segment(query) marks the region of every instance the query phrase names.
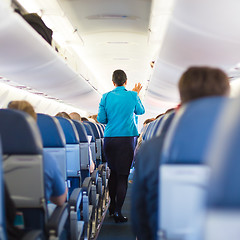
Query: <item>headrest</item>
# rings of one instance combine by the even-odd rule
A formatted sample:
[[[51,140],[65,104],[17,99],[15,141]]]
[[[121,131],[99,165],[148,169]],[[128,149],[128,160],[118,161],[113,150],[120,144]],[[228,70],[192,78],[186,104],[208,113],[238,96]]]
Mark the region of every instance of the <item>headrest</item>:
[[[176,112],[174,111],[172,111],[164,115],[160,122],[159,123],[156,127],[155,131],[154,136],[159,136],[161,134],[165,134],[167,131],[174,117]]]
[[[64,118],[60,117],[56,117],[58,120],[62,128],[65,135],[67,145],[68,144],[79,144],[79,136],[75,126],[71,120]]]
[[[148,124],[148,128],[146,130],[145,136],[145,140],[149,140],[152,132],[155,124],[156,123],[156,119],[155,121],[153,121]]]
[[[37,123],[40,130],[41,135],[44,147],[65,147],[66,142],[64,133],[60,124],[58,120],[54,117],[48,115],[42,114],[37,114]]]
[[[16,110],[10,109],[0,109],[0,133],[2,141],[2,146],[3,154],[42,154],[42,142],[40,133],[37,125],[34,119],[28,114],[24,112]]]
[[[90,126],[93,132],[96,139],[100,139],[100,133],[95,123],[89,121],[85,122],[88,123]]]
[[[77,130],[80,140],[80,142],[88,142],[86,129],[85,128],[83,124],[83,123],[80,122],[75,120],[72,120],[72,121],[74,124]]]
[[[85,122],[83,123],[87,133],[87,135],[92,136],[91,142],[95,142],[95,137],[91,127],[87,122]]]
[[[171,163],[194,164],[199,164],[203,163],[204,156],[208,147],[212,131],[218,119],[223,106],[227,101],[228,99],[224,97],[207,97],[196,100],[184,105],[179,109],[174,118],[169,129],[165,139],[164,144],[162,155],[162,159],[163,163]]]
[[[96,124],[97,127],[99,131],[101,139],[102,138],[104,137],[104,131],[100,124]]]

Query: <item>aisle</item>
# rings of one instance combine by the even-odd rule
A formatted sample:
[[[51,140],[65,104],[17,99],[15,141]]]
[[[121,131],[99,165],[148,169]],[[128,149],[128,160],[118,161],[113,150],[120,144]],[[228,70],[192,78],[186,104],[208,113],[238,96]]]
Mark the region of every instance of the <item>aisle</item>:
[[[107,214],[106,216],[99,235],[97,239],[98,240],[135,240],[136,238],[133,234],[131,227],[131,219],[130,212],[131,198],[130,200],[132,184],[128,182],[128,189],[127,194],[123,208],[122,212],[125,217],[126,215],[129,219],[127,223],[121,223],[115,224],[114,219]],[[132,179],[132,173],[129,178],[129,180]]]

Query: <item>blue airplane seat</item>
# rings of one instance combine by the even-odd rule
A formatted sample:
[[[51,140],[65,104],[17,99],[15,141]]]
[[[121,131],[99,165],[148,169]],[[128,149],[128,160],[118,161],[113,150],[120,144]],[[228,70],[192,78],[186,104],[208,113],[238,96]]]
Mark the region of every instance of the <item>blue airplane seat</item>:
[[[0,146],[0,239],[5,240],[7,240],[6,233],[6,227],[5,216],[4,199],[4,187],[3,180],[2,161],[2,154],[1,143]]]
[[[89,146],[86,129],[85,128],[83,124],[83,123],[80,122],[75,120],[72,120],[78,132],[80,140],[80,153],[81,169],[81,173],[82,181],[87,177],[91,176],[90,175],[90,155]]]
[[[61,126],[58,120],[54,117],[44,114],[37,114],[37,123],[41,134],[43,145],[43,151],[44,153],[48,153],[56,159],[58,160],[59,166],[65,180],[67,183],[67,170],[66,155],[66,151],[65,147],[66,143],[65,136]]]
[[[201,99],[195,100],[189,103],[184,105],[179,109],[172,122],[164,143],[162,155],[162,163],[172,164],[176,163],[177,164],[181,163],[186,164],[199,164],[203,163],[204,157],[210,140],[211,134],[216,122],[218,119],[225,103],[227,102],[227,98],[223,97],[207,97]]]
[[[149,123],[147,128],[146,131],[145,138],[144,139],[145,141],[150,140],[151,134],[155,124],[157,121],[156,120]]]
[[[191,220],[196,216],[201,214],[204,209],[210,170],[208,166],[204,165],[204,158],[211,139],[214,127],[220,116],[222,109],[229,100],[224,97],[208,97],[196,100],[184,105],[179,109],[174,117],[166,136],[161,157],[161,163],[159,173],[159,204],[158,233],[163,237],[167,237],[175,239],[187,239],[188,235],[193,231],[194,226]],[[171,211],[166,211],[166,209],[171,209]]]
[[[239,159],[240,153],[240,149],[239,145],[240,141],[240,125],[239,121],[240,117],[239,101],[239,97],[229,102],[222,113],[220,120],[216,126],[206,159],[211,169],[211,173],[209,191],[209,195],[207,205],[207,211],[206,216],[203,220],[205,226],[204,235],[209,240],[217,239],[219,240],[228,239],[235,240],[240,239],[239,225],[240,213],[239,211],[240,207],[240,192],[238,184],[240,180],[240,164]]]
[[[142,138],[144,142],[146,140],[147,132],[148,134],[148,129],[150,125],[150,123],[148,123],[142,130]]]
[[[164,117],[164,115],[161,116],[157,119],[153,122],[155,122],[150,134],[150,139],[156,136],[157,131],[159,127],[160,126],[162,121]]]
[[[48,147],[46,148],[53,147],[61,147],[59,148],[65,147],[66,142],[64,133],[61,126],[56,118],[49,115],[37,113],[37,123],[39,127],[42,138],[43,143],[43,147]]]
[[[66,147],[67,167],[67,177],[70,182],[70,183],[69,189],[70,195],[74,188],[79,188],[81,185],[81,174],[80,143],[79,136],[76,128],[72,120],[60,117],[56,117],[58,120],[61,126],[65,136],[66,142]]]
[[[163,132],[166,132],[166,125],[168,130],[168,127],[169,129],[170,124],[172,121],[174,117],[176,112],[174,111],[172,111],[166,114],[164,114],[164,115],[157,125],[154,131],[153,136],[153,137],[158,136]]]
[[[68,206],[66,203],[61,207],[55,208],[49,220],[48,216],[47,205],[45,198],[45,189],[43,167],[43,159],[42,142],[40,133],[36,123],[30,115],[21,111],[9,109],[0,109],[0,133],[2,140],[4,159],[4,178],[10,195],[18,210],[23,213],[24,223],[24,228],[26,231],[31,230],[40,230],[45,234],[45,239],[59,237],[63,231],[68,215]]]
[[[101,164],[102,162],[102,142],[100,133],[98,129],[97,124],[94,123],[89,121],[90,122],[85,122],[88,123],[91,128],[93,132],[95,137],[96,151],[96,164],[97,166]]]
[[[98,122],[96,125],[100,133],[100,138],[104,138],[104,131],[100,124]]]
[[[87,133],[87,135],[91,137],[91,140],[90,145],[92,158],[95,164],[96,164],[96,141],[95,136],[91,127],[88,123],[89,122],[85,122],[83,123]]]

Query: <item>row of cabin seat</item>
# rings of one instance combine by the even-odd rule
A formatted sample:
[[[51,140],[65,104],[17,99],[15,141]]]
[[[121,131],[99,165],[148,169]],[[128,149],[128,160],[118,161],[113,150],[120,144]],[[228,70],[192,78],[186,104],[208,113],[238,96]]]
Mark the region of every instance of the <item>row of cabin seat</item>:
[[[198,240],[202,239],[207,240],[216,240],[214,239],[223,240],[228,239],[235,240],[240,239],[240,211],[239,213],[240,205],[240,192],[239,188],[240,176],[240,160],[239,162],[240,150],[239,144],[240,142],[240,114],[239,101],[240,97],[238,97],[229,101],[225,104],[220,116],[219,121],[217,121],[206,156],[206,160],[211,170],[208,192],[208,199],[206,211],[200,216],[198,217],[195,231],[188,240]]]
[[[58,120],[59,120],[65,134],[67,144],[75,144],[75,148],[77,148],[77,154],[79,157],[78,152],[79,149],[78,144],[78,133],[80,138],[80,162],[81,174],[83,178],[89,175],[90,156],[96,165],[96,140],[93,129],[88,123],[84,122],[84,124],[78,121],[74,121],[59,117]],[[99,165],[97,169],[91,174],[92,185],[91,196],[90,201],[93,206],[92,213],[91,225],[89,229],[90,235],[92,238],[95,235],[98,224],[101,220],[108,201],[107,178],[106,169],[104,165]],[[74,171],[75,167],[72,160],[73,160],[79,164],[79,159],[77,158],[71,157],[72,154],[70,149],[70,155],[69,159],[71,161],[69,165],[71,165],[70,169]],[[91,136],[90,148],[86,146],[86,137]],[[71,178],[71,183],[77,177],[69,174],[69,178]],[[74,128],[74,124],[77,130],[76,132]],[[96,194],[92,193],[96,192]],[[75,172],[76,175],[76,169]]]
[[[0,144],[0,239],[2,240],[6,240],[8,239],[7,232],[7,210],[5,207],[5,190],[3,172],[3,166],[1,141]],[[22,238],[22,240],[36,240],[41,238],[42,234],[43,233],[39,230],[34,230],[32,231],[26,232]]]
[[[77,121],[74,121],[59,117],[58,118],[61,128],[64,134],[58,134],[54,133],[53,138],[65,135],[66,143],[67,181],[69,188],[70,193],[76,188],[81,187],[81,177],[82,175],[83,184],[82,188],[90,189],[84,185],[87,180],[87,186],[89,186],[91,180],[91,191],[86,192],[91,192],[91,196],[89,198],[90,201],[89,214],[90,217],[89,222],[88,232],[91,237],[95,235],[96,231],[96,228],[102,217],[102,209],[104,209],[103,203],[106,203],[105,199],[105,195],[106,189],[102,184],[106,180],[102,181],[102,177],[106,177],[106,174],[99,177],[98,170],[96,170],[92,173],[91,178],[89,178],[90,174],[89,170],[91,150],[90,150],[86,133],[85,128],[86,126],[90,131],[89,127]],[[38,117],[38,122],[41,132],[45,132],[48,138],[49,136],[49,128],[54,126],[49,125],[49,121],[53,122],[54,117],[51,117],[47,115],[39,114]],[[93,137],[93,142],[90,144],[95,144]]]
[[[159,169],[159,198],[158,235],[159,239],[189,239],[196,226],[196,216],[201,216],[205,209],[208,185],[209,185],[209,176],[211,170],[205,161],[206,156],[212,137],[214,127],[219,119],[222,110],[229,99],[222,97],[208,97],[192,101],[180,108],[175,115],[170,125],[164,140],[160,157],[161,161]]]
[[[159,159],[159,175],[158,192],[159,196],[158,209],[158,232],[157,230],[158,239],[170,240],[177,239],[185,240],[196,239],[191,237],[197,225],[196,215],[201,217],[206,208],[206,203],[207,191],[209,184],[209,177],[211,170],[205,163],[209,145],[213,136],[213,130],[221,115],[222,110],[230,100],[223,97],[208,97],[192,101],[182,106],[176,113],[172,112],[164,115],[158,127],[154,128],[157,124],[153,122],[146,129],[145,136],[145,140],[155,136],[159,136],[159,149],[161,149]]]
[[[0,115],[1,113],[1,127],[2,125],[1,132],[4,137],[4,149],[12,144],[22,155],[22,151],[23,152],[27,154],[29,150],[30,151],[34,151],[30,149],[34,143],[39,144],[40,140],[39,142],[38,129],[33,129],[37,127],[33,125],[35,124],[35,121],[29,128],[27,121],[22,117],[24,116],[22,112],[17,112],[16,117],[14,114],[14,117],[16,121],[14,127],[10,126],[9,124],[7,128],[5,125],[10,122],[9,119],[13,113],[12,112],[14,111],[10,110],[1,110]],[[86,178],[86,179],[83,184],[82,189],[78,188],[74,189],[70,198],[69,199],[69,204],[71,204],[70,211],[70,219],[71,225],[70,223],[71,232],[69,233],[71,237],[71,239],[78,239],[79,233],[84,230],[79,229],[83,226],[83,222],[79,220],[79,207],[82,201],[82,214],[85,222],[85,226],[88,225],[88,227],[90,222],[88,216],[90,216],[89,211],[89,200],[93,200],[94,199],[92,195],[92,183],[91,178]],[[45,151],[48,144],[50,147],[55,147],[53,143],[57,138],[53,141],[51,138],[50,134],[53,129],[54,123],[49,130],[46,132],[48,137],[45,138]],[[17,133],[19,137],[25,136],[26,138],[27,136],[27,141],[22,141],[18,138],[14,139],[10,145],[10,139],[12,139],[13,133]],[[32,226],[32,221],[29,215],[29,221],[26,221],[26,216],[24,216],[26,225],[30,228],[32,227],[36,227],[37,226]],[[60,141],[58,143],[58,147],[62,147],[64,142],[60,137]],[[29,177],[28,179],[27,174],[25,175],[26,179],[23,177],[19,177],[24,180],[22,182],[27,181],[32,178]],[[16,189],[14,187],[16,185],[13,181],[17,179],[12,179],[13,185],[13,190],[12,188],[13,194]],[[24,127],[22,125],[20,130],[19,127],[16,123],[20,123],[21,121],[22,120]],[[10,155],[14,150],[16,153],[16,149],[8,149]],[[85,235],[85,239],[88,238],[88,232],[84,231]],[[39,168],[37,169],[42,169],[42,165],[40,168],[41,162],[41,160],[39,160]],[[42,211],[42,216],[44,216],[44,212],[45,212],[46,216],[48,212]],[[30,131],[29,133],[32,137],[28,137],[28,131]],[[21,144],[24,144],[25,148],[21,147]],[[17,207],[21,207],[21,201],[19,206],[17,203]],[[37,134],[36,136],[32,136],[33,133]],[[14,195],[21,194],[19,191],[18,193],[12,195]],[[62,166],[64,166],[64,161],[62,161]],[[44,194],[42,194],[42,199],[44,199]],[[61,132],[58,137],[63,135]],[[59,155],[58,148],[57,151],[57,155]],[[38,197],[36,201],[40,202]],[[39,152],[43,151],[39,148]],[[39,207],[40,211],[41,211],[42,207]],[[53,149],[52,153],[56,152]],[[35,178],[36,182],[38,180],[40,180]],[[40,115],[39,117],[38,115],[39,119],[41,119]],[[7,136],[9,132],[10,136]],[[29,147],[28,143],[31,143]],[[41,228],[38,225],[37,228]],[[43,224],[42,229],[44,225],[45,227],[45,224]],[[26,189],[31,189],[30,187]],[[73,194],[75,198],[72,197]],[[33,204],[29,202],[30,205]],[[38,219],[42,219],[40,218],[35,218]],[[23,188],[19,188],[17,189],[21,189]],[[34,209],[36,210],[36,206]],[[67,208],[65,207],[65,209],[69,209]],[[65,216],[67,215],[65,212]],[[41,224],[41,220],[40,223],[37,224]],[[34,133],[30,132],[33,131]],[[25,211],[28,212],[29,214],[29,211]],[[74,235],[72,234],[77,233]],[[9,161],[6,162],[9,163]],[[23,192],[26,193],[26,191]],[[44,210],[46,210],[45,207]],[[14,142],[15,144],[12,143]],[[30,183],[32,182],[31,180]],[[32,212],[32,207],[31,210]],[[29,141],[30,138],[30,142]]]
[[[50,217],[49,215],[45,195],[43,156],[43,150],[41,137],[36,123],[32,117],[25,113],[20,111],[7,109],[0,109],[0,132],[2,143],[2,148],[4,160],[3,164],[4,178],[6,185],[18,211],[23,212],[24,224],[24,228],[26,231],[33,230],[39,230],[42,234],[40,239],[49,239],[53,238],[58,239],[62,236],[67,233],[65,226],[68,220],[70,205],[67,203],[60,207],[56,207]]]

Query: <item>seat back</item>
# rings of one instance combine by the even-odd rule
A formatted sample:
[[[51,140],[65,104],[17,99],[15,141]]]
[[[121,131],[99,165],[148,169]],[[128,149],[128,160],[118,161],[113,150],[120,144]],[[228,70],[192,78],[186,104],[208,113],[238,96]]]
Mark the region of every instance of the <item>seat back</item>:
[[[239,97],[228,102],[223,111],[214,131],[214,132],[207,156],[206,155],[206,160],[211,168],[211,176],[210,181],[207,213],[202,223],[205,227],[203,234],[206,240],[212,240],[216,239],[220,240],[227,239],[235,240],[240,239],[240,231],[239,233],[240,225],[240,192],[238,184],[240,180],[240,161],[239,163],[240,149],[239,145],[240,139],[240,126],[239,119],[240,115],[239,102]]]
[[[87,122],[91,128],[94,134],[96,147],[96,160],[100,161],[100,163],[102,159],[101,150],[102,152],[101,147],[101,142],[102,144],[101,136],[99,130],[97,126],[98,125],[92,122]]]
[[[158,236],[164,239],[173,239],[184,240],[193,230],[193,223],[197,215],[201,213],[205,205],[205,201],[209,174],[209,169],[207,166],[199,165],[177,165],[174,164],[170,165],[164,165],[160,166],[159,191],[159,207]]]
[[[95,164],[96,162],[96,141],[95,136],[92,130],[90,125],[86,122],[84,122],[84,126],[86,130],[87,134],[87,135],[92,137],[90,145],[91,150],[92,158]]]
[[[142,133],[142,137],[143,141],[145,141],[147,136],[148,132],[149,129],[148,129],[150,125],[150,123],[149,123],[143,128]]]
[[[175,111],[171,111],[171,112],[164,114],[164,116],[163,116],[161,121],[159,121],[159,122],[155,128],[154,131],[153,137],[158,136],[163,132],[166,132],[166,126],[167,128],[168,129],[174,117],[176,112]]]
[[[161,159],[162,163],[181,163],[188,164],[203,163],[205,154],[211,138],[213,129],[217,121],[222,110],[228,99],[224,97],[209,97],[196,100],[191,102],[181,107],[178,111],[174,117],[165,139]]]
[[[100,138],[104,138],[104,131],[100,124],[96,124],[96,125],[98,129],[100,134]]]
[[[156,120],[149,123],[147,128],[146,131],[145,139],[143,140],[147,141],[150,140],[152,132],[154,128],[154,124],[155,125],[157,121]]]
[[[79,177],[80,175],[81,164],[80,161],[80,145],[79,136],[76,128],[74,124],[71,120],[64,118],[60,117],[56,117],[58,120],[61,126],[65,136],[66,142],[67,165],[67,176],[70,177]]]
[[[81,169],[82,181],[83,181],[85,177],[89,177],[90,175],[90,156],[88,140],[87,133],[83,123],[80,122],[75,120],[72,120],[78,132],[80,140],[80,153]]]
[[[49,153],[53,158],[57,159],[58,163],[59,163],[59,167],[66,182],[67,178],[67,168],[66,163],[67,165],[66,156],[66,151],[65,147],[66,143],[65,136],[61,126],[58,120],[54,117],[48,115],[42,114],[37,114],[37,123],[41,134],[43,145],[43,149],[44,153]]]
[[[4,189],[3,178],[2,163],[2,155],[1,142],[0,145],[0,239],[4,240],[8,239],[6,237],[6,229],[5,216],[4,199]]]
[[[31,227],[43,228],[47,219],[44,183],[42,147],[41,135],[36,123],[32,117],[25,113],[20,111],[7,109],[0,109],[0,133],[2,138],[2,142],[4,158],[4,175],[5,181],[12,199],[14,202],[17,208],[28,211],[31,209],[31,217],[24,216],[24,223],[26,228]],[[34,218],[33,216],[33,212],[37,214],[38,217]]]

